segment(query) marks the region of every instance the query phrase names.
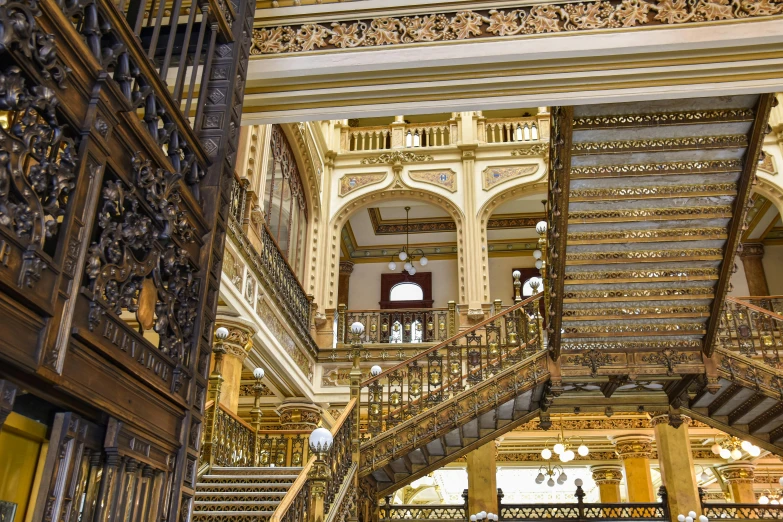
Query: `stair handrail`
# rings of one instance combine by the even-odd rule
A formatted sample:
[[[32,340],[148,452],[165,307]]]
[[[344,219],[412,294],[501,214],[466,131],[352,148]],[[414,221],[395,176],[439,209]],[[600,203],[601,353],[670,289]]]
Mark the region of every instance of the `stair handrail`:
[[[316,461],[316,455],[311,455],[307,462],[270,517],[269,522],[282,522],[296,499],[303,491],[308,481],[308,474],[313,467]],[[357,404],[357,400],[352,398],[335,423],[330,430],[330,432],[334,438],[339,431],[352,414]],[[308,511],[311,506],[307,506]]]
[[[730,301],[747,307],[753,310],[766,315],[778,321],[782,321],[783,319],[781,315],[774,312],[758,306],[744,300],[742,299],[773,299],[777,296],[745,297],[746,298],[728,296],[730,297],[726,297],[726,301]]]
[[[376,376],[373,376],[361,383],[362,388],[366,387],[372,383],[386,377],[391,373],[405,367],[414,361],[420,360],[425,358],[430,354],[448,346],[460,338],[464,337],[492,323],[501,317],[520,309],[543,296],[543,291],[536,294],[506,309],[501,312],[478,323],[470,328],[458,333],[443,341],[392,367],[387,369]]]

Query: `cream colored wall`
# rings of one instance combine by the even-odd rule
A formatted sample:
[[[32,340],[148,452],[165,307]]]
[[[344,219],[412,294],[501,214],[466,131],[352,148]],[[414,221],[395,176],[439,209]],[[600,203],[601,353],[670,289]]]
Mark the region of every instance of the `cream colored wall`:
[[[732,276],[730,280],[731,285],[731,289],[728,294],[730,296],[750,296],[748,286],[743,264],[739,256],[736,256],[735,261],[737,267],[737,271]]]
[[[765,245],[765,254],[762,261],[769,289],[771,295],[783,295],[783,270],[781,270],[781,264],[783,264],[783,245]]]
[[[399,269],[392,272],[385,263],[356,263],[350,278],[349,297],[349,309],[379,309],[381,273],[398,273]],[[431,260],[427,266],[427,271],[432,273],[433,308],[447,307],[449,300],[458,300],[458,289],[457,262],[455,258],[446,260]]]
[[[534,258],[531,256],[510,256],[508,257],[490,257],[488,260],[488,269],[490,293],[490,300],[501,299],[504,304],[509,304],[512,302],[513,290],[513,280],[511,276],[513,269],[518,268],[534,267]]]

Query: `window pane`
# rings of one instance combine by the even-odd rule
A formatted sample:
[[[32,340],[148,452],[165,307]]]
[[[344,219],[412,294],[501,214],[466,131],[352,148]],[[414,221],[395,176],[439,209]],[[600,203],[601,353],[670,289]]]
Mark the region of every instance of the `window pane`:
[[[418,284],[410,282],[406,282],[402,283],[399,283],[393,286],[390,292],[390,301],[402,301],[423,300],[423,289]]]
[[[288,258],[289,235],[290,227],[292,197],[290,187],[287,179],[283,184],[280,220],[280,226],[277,239],[278,245],[282,253]]]

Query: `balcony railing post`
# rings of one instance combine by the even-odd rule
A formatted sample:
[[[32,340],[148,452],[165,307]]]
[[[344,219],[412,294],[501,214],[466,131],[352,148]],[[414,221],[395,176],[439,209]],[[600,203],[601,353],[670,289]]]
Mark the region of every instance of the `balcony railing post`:
[[[663,517],[664,520],[672,520],[670,514],[668,498],[668,494],[667,490],[665,486],[661,485],[658,490],[658,494],[661,498],[662,507],[664,516]],[[700,499],[703,505],[703,497],[704,496],[700,495]]]
[[[337,343],[345,343],[346,333],[346,315],[347,305],[343,304],[338,304],[337,336]]]
[[[580,521],[585,519],[585,511],[584,500],[585,494],[581,486],[582,485],[577,485],[577,489],[575,493],[576,499],[577,497],[577,502],[578,518]]]
[[[497,488],[497,508],[498,512],[497,513],[498,521],[502,520],[502,499],[504,498],[504,494],[502,489],[501,488]],[[467,510],[465,515],[470,516],[467,514]]]
[[[447,339],[455,335],[456,335],[458,327],[457,320],[457,312],[456,305],[455,301],[449,301],[448,304],[447,332]]]

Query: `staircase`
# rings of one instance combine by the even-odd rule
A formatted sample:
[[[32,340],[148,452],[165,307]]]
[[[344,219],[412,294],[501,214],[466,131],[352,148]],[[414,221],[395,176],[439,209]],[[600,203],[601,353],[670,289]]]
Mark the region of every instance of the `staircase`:
[[[302,468],[282,468],[214,467],[208,475],[202,476],[197,484],[193,507],[192,522],[266,522],[272,515],[275,509],[299,475]]]
[[[483,445],[537,415],[544,397],[549,371],[542,331],[542,318],[539,313],[540,293],[516,305],[362,383],[361,407],[367,416],[358,474],[373,482],[378,495],[385,495]]]
[[[588,350],[630,352],[692,349],[708,351],[714,340],[719,312],[726,293],[771,103],[770,95],[749,95],[561,108],[554,127],[559,133],[555,182],[563,191],[552,196],[564,213],[549,220],[564,238],[565,263],[554,263],[556,293],[562,296],[562,314],[553,315],[553,345],[563,353],[578,353]]]

